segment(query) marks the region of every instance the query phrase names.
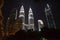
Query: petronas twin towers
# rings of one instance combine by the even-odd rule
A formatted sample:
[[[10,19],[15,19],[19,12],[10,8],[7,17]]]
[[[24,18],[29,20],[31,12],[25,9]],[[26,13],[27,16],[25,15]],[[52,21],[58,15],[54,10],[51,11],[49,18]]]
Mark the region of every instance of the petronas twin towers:
[[[18,10],[15,11],[15,12],[12,12],[12,14],[11,17],[8,17],[8,21],[7,21],[6,29],[8,32],[13,31],[13,32],[16,31],[16,32],[19,31],[21,28],[22,30],[26,30],[27,31],[32,29],[32,31],[35,31],[37,29],[38,31],[41,31],[41,28],[43,28],[44,27],[44,22],[41,19],[38,19],[37,23],[38,22],[38,24],[35,25],[38,25],[38,27],[37,28],[34,26],[34,16],[31,8],[30,7],[28,12],[28,19],[26,19],[26,17],[25,17],[25,11],[24,11],[24,8],[23,5],[21,7],[19,12],[19,15],[18,15],[18,12],[17,12]],[[47,23],[46,23],[48,26],[47,27],[48,29],[56,29],[56,25],[55,25],[55,22],[54,22],[53,15],[52,16],[51,10],[49,4],[47,4],[47,7],[46,6],[44,11],[45,11],[46,21]],[[21,26],[21,24],[19,19],[21,19],[22,20],[22,27],[20,27]],[[28,24],[25,23],[28,20]],[[13,10],[14,11],[14,10]],[[15,14],[16,13],[16,14]]]
[[[26,31],[30,30],[30,31],[35,31],[35,27],[34,27],[34,16],[33,16],[33,13],[31,8],[29,8],[28,19],[26,19],[26,17],[25,17],[25,11],[24,11],[24,8],[23,5],[21,7],[19,11],[19,13],[18,13],[18,10],[15,9],[14,10],[13,9],[11,15],[8,17],[7,23],[6,23],[6,33],[7,33],[7,35],[10,35],[11,33],[16,33],[17,31],[19,31],[19,30],[25,30]],[[28,24],[25,23],[28,20]],[[19,15],[18,14],[19,14]]]
[[[24,30],[29,29],[27,30],[32,29],[33,29],[33,32],[35,30],[34,25],[34,18],[33,13],[31,8],[29,8],[28,20],[28,24],[25,24],[25,20],[26,22],[25,17],[25,13],[23,5],[22,5],[20,10],[19,13],[19,18],[22,19],[23,25],[22,30]],[[15,19],[17,19],[17,14],[16,17]]]

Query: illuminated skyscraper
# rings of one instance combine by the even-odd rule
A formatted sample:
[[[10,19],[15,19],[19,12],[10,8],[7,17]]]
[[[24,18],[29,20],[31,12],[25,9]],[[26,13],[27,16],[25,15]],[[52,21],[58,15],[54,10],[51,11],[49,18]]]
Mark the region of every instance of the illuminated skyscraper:
[[[10,18],[11,17],[8,17],[6,25],[6,29],[4,30],[6,30],[6,34],[4,35],[9,36],[9,33],[12,32],[12,28],[13,28]]]
[[[34,18],[33,13],[31,8],[29,8],[28,20],[28,25],[29,25],[28,29],[33,29],[33,32],[35,30],[34,25]]]
[[[45,6],[45,13],[48,25],[48,28],[56,29],[56,27],[53,17],[53,15],[50,8],[49,4],[48,3],[46,8]]]
[[[15,10],[8,18],[6,25],[6,31],[7,33],[6,34],[7,36],[12,35],[14,35],[17,31],[22,30],[22,20],[18,18],[17,19],[17,15],[18,13],[16,8]]]
[[[15,32],[19,31],[20,27],[19,26],[19,21],[18,23],[19,19],[17,18],[18,12],[16,8],[15,19],[13,27],[13,31]]]
[[[20,11],[19,18],[22,19],[22,23],[25,24],[25,17],[24,8],[22,4]],[[22,30],[25,30],[25,26],[23,24]]]
[[[45,27],[44,26],[44,24],[42,20],[38,20],[38,31],[41,31],[41,28]]]

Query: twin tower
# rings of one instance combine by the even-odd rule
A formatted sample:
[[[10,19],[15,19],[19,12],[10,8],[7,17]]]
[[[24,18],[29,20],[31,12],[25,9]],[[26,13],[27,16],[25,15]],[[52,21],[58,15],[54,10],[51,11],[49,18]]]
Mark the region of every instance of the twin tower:
[[[34,23],[34,18],[33,13],[31,8],[29,8],[28,20],[28,24],[25,24],[25,20],[26,22],[25,17],[25,13],[23,5],[22,5],[20,10],[19,13],[19,18],[22,19],[22,25],[23,23],[22,28],[22,30],[27,30],[25,29],[30,30],[32,29],[34,31],[35,30]],[[15,19],[17,19],[17,12],[16,15]]]

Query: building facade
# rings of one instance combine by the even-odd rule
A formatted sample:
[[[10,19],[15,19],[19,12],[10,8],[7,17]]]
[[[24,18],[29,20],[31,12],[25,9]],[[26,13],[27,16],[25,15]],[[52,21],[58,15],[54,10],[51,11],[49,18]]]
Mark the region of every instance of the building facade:
[[[34,16],[31,8],[29,8],[28,20],[28,26],[29,24],[28,29],[33,29],[31,30],[35,31],[34,22]]]
[[[54,20],[53,15],[51,11],[51,9],[48,3],[46,8],[45,6],[45,13],[48,26],[49,30],[51,28],[52,29],[56,29],[56,25]]]

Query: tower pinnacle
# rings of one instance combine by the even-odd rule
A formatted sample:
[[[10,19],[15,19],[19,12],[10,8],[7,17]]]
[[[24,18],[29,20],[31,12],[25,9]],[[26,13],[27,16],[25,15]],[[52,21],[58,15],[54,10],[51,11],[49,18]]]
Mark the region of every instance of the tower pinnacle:
[[[24,14],[24,8],[22,4],[20,11],[20,13],[23,12]]]
[[[29,13],[32,13],[32,9],[30,7],[29,9]]]

